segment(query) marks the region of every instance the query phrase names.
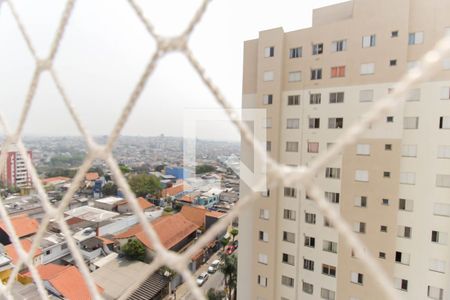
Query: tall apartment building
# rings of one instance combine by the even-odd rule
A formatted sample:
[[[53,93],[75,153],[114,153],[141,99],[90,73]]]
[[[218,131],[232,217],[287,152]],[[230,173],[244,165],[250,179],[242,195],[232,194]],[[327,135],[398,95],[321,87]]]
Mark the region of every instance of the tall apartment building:
[[[404,73],[445,34],[450,32],[450,0],[354,0],[314,10],[312,27],[289,32],[279,28],[259,32],[259,39],[246,41],[244,46],[243,91],[242,107],[266,109],[267,151],[275,160],[288,165],[307,165],[337,140],[341,134],[379,99],[388,94]],[[349,223],[390,277],[398,292],[399,299],[450,299],[450,250],[448,239],[450,221],[450,60],[445,60],[439,73],[411,91],[400,108],[372,126],[354,146],[346,148],[334,162],[317,174],[316,181],[323,188],[326,197]],[[240,239],[238,281],[238,299],[272,300],[317,299],[364,300],[384,298],[380,288],[368,272],[363,261],[356,257],[344,240],[323,216],[301,186],[285,186],[281,184],[262,195],[240,218]],[[251,163],[252,147],[243,142],[241,155],[244,163]],[[249,193],[249,187],[241,181],[241,197]]]
[[[6,150],[7,153],[5,157],[6,162],[4,166],[4,171],[2,172],[1,179],[2,183],[6,186],[20,187],[31,186],[31,176],[26,168],[24,159],[20,154],[16,146],[12,145]],[[28,155],[31,160],[32,157],[32,150],[28,150]]]

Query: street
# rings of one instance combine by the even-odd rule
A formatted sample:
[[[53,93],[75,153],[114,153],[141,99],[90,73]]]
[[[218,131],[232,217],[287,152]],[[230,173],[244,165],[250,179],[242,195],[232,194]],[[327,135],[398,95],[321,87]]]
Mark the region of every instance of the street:
[[[223,289],[223,281],[224,277],[222,273],[220,271],[216,271],[214,274],[210,274],[209,279],[202,285],[201,289],[205,295],[210,288],[221,289]],[[186,293],[181,299],[186,300],[196,300],[196,299],[191,293],[191,292]]]

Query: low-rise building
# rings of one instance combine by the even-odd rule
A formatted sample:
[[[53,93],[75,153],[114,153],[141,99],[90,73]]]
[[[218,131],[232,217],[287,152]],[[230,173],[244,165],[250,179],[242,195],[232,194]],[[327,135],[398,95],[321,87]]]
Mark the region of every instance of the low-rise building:
[[[20,239],[29,237],[34,235],[37,231],[39,226],[38,221],[34,219],[25,214],[20,214],[22,215],[18,215],[10,217],[12,225],[17,236]],[[0,222],[0,244],[7,245],[11,243],[10,237],[13,233],[9,232],[6,225],[2,219]]]

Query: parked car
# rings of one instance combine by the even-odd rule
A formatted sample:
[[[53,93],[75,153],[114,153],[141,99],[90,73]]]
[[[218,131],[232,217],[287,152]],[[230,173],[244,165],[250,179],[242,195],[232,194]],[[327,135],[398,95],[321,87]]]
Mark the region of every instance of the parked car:
[[[235,250],[235,246],[231,244],[227,246],[225,250],[226,254],[231,255]]]
[[[204,272],[202,273],[197,277],[196,282],[198,286],[201,286],[208,280],[209,276],[207,272]]]
[[[239,245],[238,240],[234,240],[236,241],[233,241],[232,245],[235,247],[236,250],[238,247],[238,243]]]
[[[220,260],[214,260],[210,265],[208,268],[208,273],[212,274],[216,272],[218,270],[220,262]]]

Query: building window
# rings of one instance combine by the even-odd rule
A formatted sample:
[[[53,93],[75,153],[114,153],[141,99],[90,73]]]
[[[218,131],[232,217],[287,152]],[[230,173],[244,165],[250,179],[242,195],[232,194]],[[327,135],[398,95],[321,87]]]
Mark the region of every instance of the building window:
[[[288,105],[299,105],[300,103],[300,95],[289,95],[288,98]]]
[[[331,67],[331,78],[334,78],[345,77],[345,71],[346,67],[344,66],[334,66],[336,67]]]
[[[439,187],[450,188],[450,175],[437,174],[436,177],[436,186]]]
[[[329,94],[329,103],[343,103],[344,101],[344,92],[334,92]]]
[[[305,222],[309,224],[315,224],[316,222],[316,215],[312,213],[309,213],[305,212]]]
[[[356,147],[356,154],[359,155],[370,155],[370,144],[357,144]]]
[[[314,261],[307,259],[304,258],[303,262],[304,260],[303,268],[310,271],[314,271]]]
[[[368,63],[364,64],[361,64],[360,69],[360,74],[363,75],[369,75],[374,74],[375,70],[375,64],[373,63]]]
[[[335,292],[331,290],[325,288],[321,288],[321,298],[327,300],[335,300]]]
[[[274,57],[275,47],[271,46],[272,47],[266,47],[264,50],[264,55],[266,58],[269,57]]]
[[[267,220],[269,220],[269,210],[267,209],[260,209],[260,219]]]
[[[312,47],[312,55],[319,55],[323,53],[323,43],[316,43],[318,44],[313,44]]]
[[[290,197],[295,198],[296,196],[296,189],[291,187],[284,187],[284,196],[286,197]]]
[[[386,122],[389,123],[393,123],[394,121],[394,117],[392,116],[387,116],[386,118]]]
[[[441,88],[441,92],[440,99],[443,100],[450,100],[450,87],[443,87]]]
[[[270,152],[271,150],[271,141],[266,141],[266,151]]]
[[[342,129],[343,127],[343,118],[329,118],[328,121],[328,128],[331,129]]]
[[[304,246],[312,248],[315,248],[315,239],[314,237],[306,236],[305,235]]]
[[[408,280],[405,279],[395,278],[395,288],[400,290],[407,291],[408,287]]]
[[[264,72],[263,76],[263,80],[266,81],[273,81],[274,79],[274,72],[272,71],[267,71],[265,72]]]
[[[390,178],[391,176],[390,172],[386,171],[383,172],[383,177],[386,178]]]
[[[366,231],[366,223],[362,222],[355,222],[357,223],[353,223],[353,231],[359,233],[365,233]]]
[[[362,286],[363,282],[363,274],[361,273],[355,272],[351,272],[351,282],[357,284],[361,284]]]
[[[283,241],[289,242],[291,243],[295,243],[295,234],[290,232],[284,231],[283,232]]]
[[[336,277],[336,267],[334,266],[329,265],[325,264],[322,264],[322,274],[333,277]]]
[[[302,47],[297,47],[295,48],[291,48],[289,51],[289,58],[297,58],[302,57]]]
[[[282,285],[290,287],[293,287],[294,285],[294,279],[290,277],[282,275],[281,280]]]
[[[340,179],[340,168],[337,168],[327,167],[325,171],[325,177],[328,178]]]
[[[444,232],[434,231],[432,231],[431,236],[431,242],[438,243],[444,245],[448,244],[447,243],[448,238],[448,234]]]
[[[381,225],[380,228],[380,232],[387,232],[388,230],[387,226],[385,225]]]
[[[412,228],[408,226],[405,226],[399,225],[398,228],[397,236],[399,237],[406,238],[411,238],[412,232]]]
[[[268,242],[269,240],[268,233],[263,231],[259,231],[259,240],[261,241]]]
[[[399,201],[399,210],[408,211],[410,212],[413,211],[413,200],[400,198]]]
[[[339,203],[340,198],[340,194],[335,192],[325,192],[325,198],[331,203],[337,203],[335,204]]]
[[[414,185],[415,183],[415,173],[413,172],[401,172],[400,175],[400,182],[401,184],[405,184]]]
[[[298,152],[298,142],[286,142],[286,152]]]
[[[323,251],[335,253],[337,253],[337,243],[332,241],[324,240],[323,243]]]
[[[315,94],[310,94],[310,104],[314,105],[316,104],[320,104],[321,102],[321,94],[319,93],[313,93]]]
[[[296,71],[294,72],[289,72],[288,77],[288,81],[291,82],[297,82],[301,81],[301,73],[300,71]]]
[[[341,52],[346,50],[347,48],[347,41],[345,40],[339,40],[337,41],[333,41],[332,44],[332,52]]]
[[[396,251],[395,254],[395,262],[400,263],[405,265],[409,265],[410,261],[410,255],[409,253],[399,252],[401,251]]]
[[[386,253],[384,252],[379,252],[379,258],[382,259],[386,259]]]
[[[387,206],[389,205],[389,199],[383,198],[382,201],[382,205]]]
[[[318,153],[319,151],[319,143],[317,142],[308,142],[307,147],[307,152],[310,153]]]
[[[428,286],[427,291],[427,296],[432,299],[438,300],[442,300],[444,299],[443,294],[444,294],[444,290],[441,288],[436,287],[432,286]]]
[[[263,104],[266,105],[271,105],[273,102],[273,95],[271,94],[266,94],[268,95],[263,95]]]
[[[392,66],[396,66],[397,64],[397,60],[396,59],[392,59],[389,61],[389,65]]]
[[[409,90],[406,97],[406,101],[411,102],[420,101],[421,95],[421,90],[418,88],[414,89]]]
[[[267,265],[268,263],[268,256],[265,254],[258,254],[258,263],[259,263]]]
[[[287,119],[287,127],[285,128],[290,129],[298,129],[299,127],[299,121],[301,121],[297,118],[295,119]]]
[[[403,157],[416,157],[417,155],[417,145],[408,145],[404,144],[406,145],[402,145],[402,149],[401,154]]]
[[[385,144],[385,150],[387,151],[391,151],[392,149],[392,144]]]
[[[418,129],[419,121],[419,117],[404,117],[404,129]]]
[[[303,293],[304,292],[308,294],[313,294],[313,284],[308,283],[303,281],[302,286]]]
[[[320,68],[318,69],[312,69],[311,72],[311,80],[318,80],[322,79],[322,69]]]
[[[373,101],[374,93],[374,91],[372,90],[360,90],[359,97],[359,101],[362,102],[369,102]]]
[[[439,129],[450,129],[450,116],[441,116],[439,119]]]
[[[364,48],[375,47],[376,43],[376,35],[374,34],[371,35],[363,36],[362,41],[362,47]]]
[[[366,170],[355,170],[355,181],[364,182],[368,182],[369,180],[369,172]]]
[[[360,207],[367,207],[367,196],[359,196],[355,198],[355,206]]]
[[[439,145],[438,148],[437,158],[443,159],[447,159],[450,158],[450,145]]]
[[[295,221],[296,219],[296,212],[294,210],[284,209],[283,214],[283,218],[287,220],[290,220]]]
[[[309,118],[309,128],[312,129],[319,129],[320,127],[320,118]]]
[[[432,271],[441,273],[445,273],[446,267],[446,262],[442,260],[434,259],[430,259],[429,264],[429,270]]]
[[[397,29],[396,31],[392,31],[391,34],[391,38],[395,38],[398,37],[399,33],[399,32]]]
[[[450,217],[450,206],[449,204],[441,203],[434,203],[433,212],[434,215],[441,216]]]
[[[408,39],[408,43],[409,45],[422,44],[424,40],[424,33],[422,32],[415,32],[413,33],[409,33]]]
[[[267,277],[266,277],[259,275],[257,277],[257,282],[260,286],[265,287],[267,287]]]

